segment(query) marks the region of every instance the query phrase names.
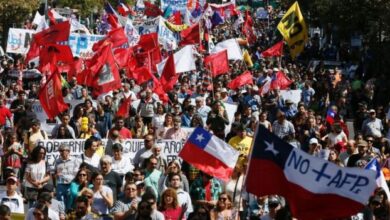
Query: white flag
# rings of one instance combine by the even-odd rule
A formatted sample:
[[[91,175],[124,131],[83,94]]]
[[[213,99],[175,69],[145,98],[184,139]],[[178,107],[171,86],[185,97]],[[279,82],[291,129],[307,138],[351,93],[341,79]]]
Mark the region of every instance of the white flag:
[[[42,15],[37,11],[32,22],[32,24],[38,25],[37,26],[36,31],[39,32],[49,27],[45,19],[45,16]]]
[[[212,49],[211,53],[217,53],[226,49],[227,49],[228,57],[229,60],[243,60],[243,55],[239,45],[236,39],[232,38],[219,43]]]
[[[174,60],[176,72],[177,73],[188,72],[186,71],[196,70],[193,45],[186,45],[180,50],[175,53],[174,54]],[[167,60],[167,58],[161,62],[156,65],[158,74],[161,76],[164,67]]]

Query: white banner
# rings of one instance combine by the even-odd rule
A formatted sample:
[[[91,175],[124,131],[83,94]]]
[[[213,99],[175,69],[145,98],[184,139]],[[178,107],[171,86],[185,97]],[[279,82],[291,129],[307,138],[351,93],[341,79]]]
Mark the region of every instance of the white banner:
[[[136,25],[134,25],[137,30],[139,34],[139,35],[143,35],[152,33],[156,33],[158,28],[159,22],[160,21],[159,17],[158,17],[151,19],[147,20],[144,22],[140,24]]]
[[[59,157],[59,146],[63,143],[67,144],[70,148],[70,153],[71,157],[80,158],[83,152],[85,139],[54,139],[50,140],[46,140],[38,142],[38,146],[42,146],[47,149],[46,160],[51,168],[53,168],[55,160]],[[163,139],[156,142],[163,144],[162,152],[166,157],[169,162],[178,158],[178,154],[182,149],[184,144],[181,140],[177,140]],[[122,142],[123,150],[123,156],[126,158],[133,159],[135,155],[140,149],[144,147],[144,139],[127,139]],[[107,142],[107,139],[102,139],[102,145],[105,146]]]
[[[57,123],[60,123],[60,121],[56,119],[54,120],[49,120],[47,115],[43,109],[41,105],[39,100],[34,100],[32,104],[32,108],[35,113],[36,113],[37,117],[37,118],[41,123],[41,129],[44,130],[49,136],[51,133],[51,132]],[[69,112],[71,117],[72,117],[74,108],[78,105],[85,102],[82,100],[76,100],[66,101],[66,100],[64,101],[70,105]],[[93,106],[96,108],[97,105],[95,101],[93,100],[92,99]]]
[[[93,53],[92,52],[92,47],[94,43],[104,38],[104,35],[94,35],[86,34],[70,33],[69,39],[67,43],[70,47],[74,56],[82,57],[83,58],[87,58],[92,57]],[[32,36],[35,32],[34,30],[10,28],[8,33],[7,46],[7,50],[6,48],[7,53],[12,53],[25,54],[27,53],[33,36]]]
[[[32,36],[35,32],[35,30],[21,29],[14,28],[10,28],[8,34],[7,45],[6,52],[9,53],[27,54],[32,38]]]
[[[166,20],[162,17],[160,17],[158,29],[158,36],[159,42],[167,51],[171,51],[177,49],[179,37],[179,34],[175,32],[173,32],[166,26],[165,22]]]
[[[297,105],[301,100],[301,95],[302,91],[300,90],[282,90],[281,89],[280,94],[284,101],[285,100],[290,99],[291,101]]]

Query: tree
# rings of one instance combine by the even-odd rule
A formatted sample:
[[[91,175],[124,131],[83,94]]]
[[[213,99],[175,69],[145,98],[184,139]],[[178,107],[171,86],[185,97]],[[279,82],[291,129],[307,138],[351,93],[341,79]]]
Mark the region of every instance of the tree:
[[[39,0],[31,0],[27,1],[23,0],[11,0],[13,1],[5,0],[0,0],[0,23],[1,41],[1,45],[5,48],[7,40],[8,31],[10,27],[22,27],[23,22],[31,16],[33,16],[33,14],[38,7],[40,2]]]

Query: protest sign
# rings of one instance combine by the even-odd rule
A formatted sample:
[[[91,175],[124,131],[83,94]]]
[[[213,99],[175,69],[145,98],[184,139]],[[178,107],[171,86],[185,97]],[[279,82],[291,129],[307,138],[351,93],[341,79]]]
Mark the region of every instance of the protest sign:
[[[93,53],[92,48],[93,44],[100,40],[104,38],[104,36],[102,35],[94,35],[86,34],[70,33],[68,44],[72,50],[73,56],[77,56],[83,58],[89,58],[93,56]]]
[[[32,103],[32,108],[35,113],[36,113],[37,117],[37,118],[41,123],[41,129],[45,131],[49,136],[56,124],[60,122],[58,119],[53,120],[49,120],[47,115],[44,110],[43,110],[39,100],[34,100]],[[71,118],[73,115],[73,111],[76,106],[80,104],[84,103],[84,100],[64,100],[68,105],[69,103],[69,111]],[[95,108],[96,108],[97,104],[93,99],[92,103]]]
[[[179,11],[183,14],[184,14],[187,8],[188,0],[161,0],[161,8],[163,12],[169,5],[171,7],[172,11]]]
[[[53,139],[49,140],[45,140],[38,142],[38,146],[42,146],[47,150],[46,159],[49,165],[52,169],[54,166],[55,160],[59,158],[60,155],[58,149],[61,144],[67,144],[70,148],[70,156],[76,158],[80,158],[83,152],[85,139]],[[169,162],[173,160],[178,159],[178,155],[182,148],[184,143],[180,140],[163,139],[156,142],[159,143],[163,146],[162,149],[162,154],[164,154]],[[137,152],[144,147],[144,139],[127,139],[122,141],[123,151],[123,156],[132,160]],[[107,139],[102,139],[102,145],[106,147]]]
[[[93,44],[98,41],[105,37],[102,35],[81,34],[77,33],[70,33],[69,39],[67,43],[71,49],[74,56],[85,58],[89,58],[93,55],[92,48]],[[26,54],[29,49],[30,43],[35,32],[34,30],[24,29],[11,28],[8,33],[7,46],[7,50],[6,48],[7,53],[11,53]]]
[[[164,18],[160,17],[158,29],[158,35],[159,43],[163,45],[164,49],[168,50],[169,51],[177,49],[178,42],[179,38],[179,34],[170,30],[166,25],[166,21]]]
[[[301,95],[302,91],[300,90],[282,90],[280,91],[282,99],[285,100],[290,99],[293,103],[297,105],[301,100]]]
[[[35,30],[22,29],[14,28],[10,28],[8,33],[7,44],[6,52],[9,53],[27,54],[32,38],[32,36],[35,32]]]
[[[147,20],[141,24],[135,25],[136,30],[138,31],[139,35],[143,35],[157,32],[158,27],[160,19],[159,18],[161,17],[157,17],[152,19]]]

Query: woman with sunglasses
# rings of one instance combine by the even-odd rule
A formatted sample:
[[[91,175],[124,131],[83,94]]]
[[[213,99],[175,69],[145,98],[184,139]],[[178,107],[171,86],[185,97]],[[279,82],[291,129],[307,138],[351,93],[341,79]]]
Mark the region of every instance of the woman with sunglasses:
[[[84,188],[88,187],[88,170],[86,169],[80,169],[73,180],[70,185],[70,191],[68,203],[65,207],[74,208],[74,201],[82,190]]]
[[[176,192],[173,188],[167,188],[162,194],[160,202],[161,202],[160,207],[159,209],[164,216],[166,220],[176,220],[185,219],[185,217],[184,213],[185,213],[187,209],[187,205],[185,203],[181,208],[179,205]]]
[[[25,196],[28,201],[29,209],[37,199],[38,195],[38,191],[50,180],[49,170],[46,163],[45,159],[46,153],[46,149],[41,146],[36,146],[31,153],[26,169],[25,174],[25,185],[26,189],[25,192]]]
[[[239,219],[239,215],[237,211],[233,208],[232,201],[231,197],[225,192],[222,192],[220,195],[215,209],[211,210],[210,215],[211,220],[237,220]]]

